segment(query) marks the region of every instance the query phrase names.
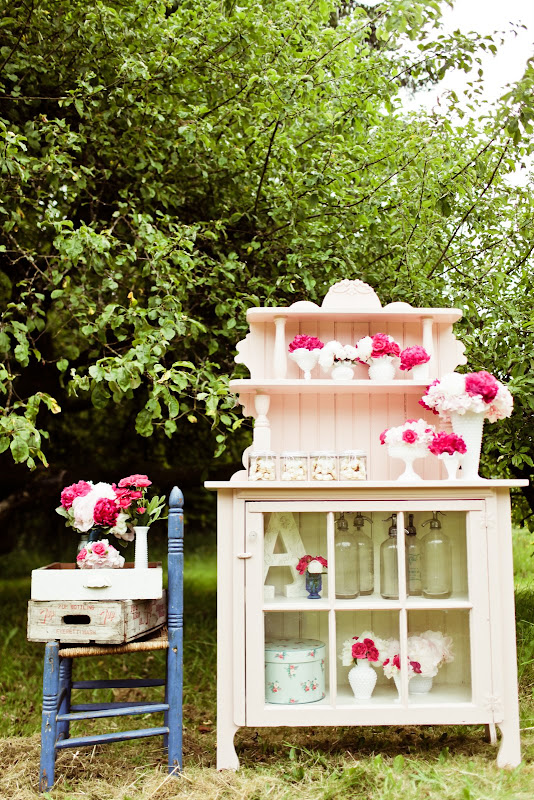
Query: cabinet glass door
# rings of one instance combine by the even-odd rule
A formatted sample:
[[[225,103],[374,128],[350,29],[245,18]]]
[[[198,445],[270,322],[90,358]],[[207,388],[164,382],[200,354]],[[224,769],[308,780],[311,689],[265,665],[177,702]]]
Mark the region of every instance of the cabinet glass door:
[[[305,724],[377,724],[425,721],[424,709],[441,708],[442,721],[482,722],[491,720],[486,707],[492,684],[489,636],[489,590],[486,571],[481,566],[487,558],[484,501],[378,501],[249,502],[246,511],[246,711],[248,725]],[[370,697],[356,697],[353,683],[369,665],[377,680]],[[352,645],[366,643],[369,658],[352,659]]]

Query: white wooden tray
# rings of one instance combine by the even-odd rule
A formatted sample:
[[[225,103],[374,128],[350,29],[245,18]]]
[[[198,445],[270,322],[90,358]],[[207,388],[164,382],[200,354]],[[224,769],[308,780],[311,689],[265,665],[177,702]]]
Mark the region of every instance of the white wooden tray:
[[[31,592],[31,600],[87,600],[158,599],[162,597],[162,569],[160,564],[150,563],[148,569],[135,569],[133,563],[126,563],[122,569],[78,569],[74,563],[65,563],[56,562],[32,571]]]

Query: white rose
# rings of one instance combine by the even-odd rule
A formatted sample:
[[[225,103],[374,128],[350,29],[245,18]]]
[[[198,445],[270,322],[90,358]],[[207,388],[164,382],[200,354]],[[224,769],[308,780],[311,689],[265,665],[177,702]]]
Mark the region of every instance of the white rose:
[[[75,498],[71,507],[73,514],[73,527],[82,532],[88,532],[94,525],[94,509],[97,501],[101,498],[115,499],[116,495],[110,484],[101,482],[95,485],[91,491],[85,496]]]

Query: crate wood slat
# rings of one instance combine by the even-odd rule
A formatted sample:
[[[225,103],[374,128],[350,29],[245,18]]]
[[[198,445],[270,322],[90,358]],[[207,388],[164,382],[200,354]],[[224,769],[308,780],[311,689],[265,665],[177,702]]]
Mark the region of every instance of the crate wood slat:
[[[45,642],[54,640],[67,643],[120,644],[131,641],[159,629],[166,622],[166,598],[142,600],[91,601],[71,601],[67,600],[43,601],[30,600],[28,607],[28,641]]]

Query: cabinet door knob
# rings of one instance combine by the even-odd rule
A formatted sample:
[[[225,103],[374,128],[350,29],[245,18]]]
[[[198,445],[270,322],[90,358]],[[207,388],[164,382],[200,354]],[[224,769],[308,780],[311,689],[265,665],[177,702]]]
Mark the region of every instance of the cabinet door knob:
[[[252,557],[252,554],[247,552],[243,552],[245,553],[241,553],[237,554],[237,558],[242,559],[247,559]]]

